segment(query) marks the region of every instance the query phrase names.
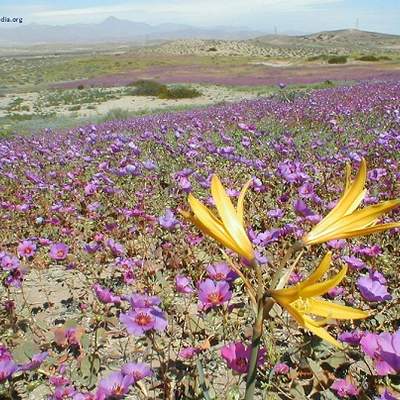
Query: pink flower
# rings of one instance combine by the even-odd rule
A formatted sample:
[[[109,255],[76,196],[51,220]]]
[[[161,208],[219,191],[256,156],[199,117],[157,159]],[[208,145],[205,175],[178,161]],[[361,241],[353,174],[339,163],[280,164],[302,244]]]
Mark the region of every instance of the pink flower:
[[[129,375],[124,375],[120,372],[113,372],[106,377],[100,380],[96,394],[96,399],[101,400],[112,399],[120,399],[124,397],[129,391],[131,386],[134,382],[134,378]]]
[[[54,260],[63,260],[67,257],[69,249],[69,247],[63,243],[56,243],[58,244],[53,244],[50,249],[50,257]]]
[[[159,331],[164,331],[167,326],[167,322],[165,313],[158,309],[154,308],[139,308],[130,312],[126,313],[121,313],[119,319],[123,323],[129,334],[136,336],[143,336],[148,331],[153,329]]]
[[[152,376],[153,373],[148,364],[144,363],[131,363],[133,362],[125,364],[126,365],[122,366],[121,371],[123,375],[128,375],[134,378],[135,383],[145,378],[145,377]]]
[[[242,342],[236,342],[224,346],[221,350],[221,355],[225,360],[229,368],[240,374],[244,374],[247,373],[248,369],[251,350],[250,347],[246,347]],[[257,365],[262,365],[265,361],[265,356],[266,352],[265,349],[261,349],[258,356]]]
[[[200,349],[190,346],[188,347],[182,348],[179,353],[179,357],[186,360],[192,359],[195,355],[199,353]]]
[[[275,374],[280,375],[286,375],[289,373],[290,369],[288,365],[284,363],[279,363],[275,365],[273,369],[275,373]]]
[[[349,380],[345,379],[336,379],[332,385],[331,384],[331,389],[336,392],[338,397],[343,398],[348,398],[352,396],[357,396],[359,393],[359,389],[354,386]]]
[[[199,300],[203,309],[213,308],[231,300],[232,294],[228,283],[224,281],[215,282],[210,279],[206,279],[206,280],[199,283]]]
[[[175,287],[178,293],[186,294],[191,293],[194,291],[193,286],[192,288],[192,283],[191,279],[183,275],[177,275],[175,279]]]
[[[35,254],[36,248],[36,244],[30,241],[28,241],[24,240],[22,243],[20,243],[17,249],[18,254],[20,257],[24,257],[28,258],[33,256]]]
[[[118,296],[113,294],[110,290],[103,287],[99,284],[93,284],[93,289],[99,301],[105,304],[110,304],[108,303],[114,304],[118,304],[121,302],[121,298]]]

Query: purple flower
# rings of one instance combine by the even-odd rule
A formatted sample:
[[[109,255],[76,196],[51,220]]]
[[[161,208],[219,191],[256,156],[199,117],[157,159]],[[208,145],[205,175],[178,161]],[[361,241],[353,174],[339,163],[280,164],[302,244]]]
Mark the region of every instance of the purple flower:
[[[103,287],[99,284],[94,284],[92,287],[99,301],[105,304],[118,304],[121,302],[121,298],[118,296],[113,294],[110,290]]]
[[[83,247],[83,248],[87,253],[92,254],[93,254],[98,251],[101,247],[101,246],[99,243],[95,242],[91,242],[89,243],[85,243]]]
[[[276,209],[274,209],[268,212],[267,213],[268,216],[272,218],[276,218],[279,219],[283,217],[285,213],[284,212],[282,209],[278,208]]]
[[[168,230],[172,230],[177,228],[179,226],[179,222],[176,218],[173,212],[168,208],[167,208],[164,215],[160,216],[158,220],[160,225],[164,228]]]
[[[123,245],[117,242],[110,238],[110,239],[107,240],[106,244],[111,251],[114,256],[116,257],[121,256],[125,253],[125,249]]]
[[[332,240],[327,242],[327,244],[330,248],[337,249],[343,249],[345,247],[346,243],[346,241],[342,239],[338,240]]]
[[[357,280],[357,286],[363,298],[371,302],[378,302],[387,300],[391,300],[392,297],[389,293],[386,286],[384,284],[386,281],[384,277],[380,273],[374,272],[370,272],[369,275],[365,275],[361,277]]]
[[[336,392],[338,397],[343,398],[348,398],[352,396],[357,396],[359,393],[359,389],[354,386],[349,380],[345,379],[336,379],[332,385],[331,384],[331,389]]]
[[[343,342],[347,343],[351,345],[359,345],[361,340],[364,336],[364,332],[357,330],[351,332],[349,331],[344,332],[339,335],[338,339]]]
[[[203,309],[207,310],[208,308],[212,308],[221,305],[226,302],[230,300],[232,296],[232,292],[230,291],[230,287],[228,282],[222,281],[215,282],[210,279],[206,279],[206,280],[199,283],[199,300]]]
[[[238,276],[236,272],[230,269],[230,268],[227,263],[222,262],[218,262],[220,263],[216,263],[208,265],[207,270],[208,275],[212,280],[217,281],[225,281],[230,282],[236,279]]]
[[[381,376],[398,373],[400,372],[400,330],[393,334],[387,333],[376,334],[368,333],[360,341],[361,348],[365,354],[374,360],[374,363],[377,374]]]
[[[123,398],[129,391],[131,386],[134,382],[134,378],[129,375],[124,375],[120,372],[113,372],[106,377],[100,380],[96,394],[96,400],[117,399]]]
[[[375,397],[375,400],[398,400],[398,397],[396,397],[386,389],[385,390],[378,399],[378,397]]]
[[[328,291],[327,294],[328,297],[333,299],[334,298],[341,296],[344,292],[344,288],[340,286],[336,286]]]
[[[17,249],[18,254],[20,257],[24,257],[28,258],[33,256],[35,254],[36,248],[36,244],[31,241],[26,241],[26,240],[19,244],[19,245]]]
[[[289,277],[288,283],[293,284],[291,285],[299,283],[303,278],[303,274],[296,272],[292,272]]]
[[[97,184],[89,183],[84,187],[84,191],[86,196],[90,196],[95,194],[98,188]]]
[[[41,352],[43,353],[39,353],[32,356],[31,361],[21,366],[20,369],[24,371],[31,370],[38,368],[39,368],[42,363],[47,359],[49,355],[48,352]]]
[[[240,342],[237,342],[226,345],[221,348],[221,355],[225,360],[229,368],[236,372],[240,374],[244,374],[248,371],[250,355],[251,349]],[[262,365],[265,361],[265,357],[266,353],[265,349],[260,349],[257,361],[257,365]]]
[[[123,366],[122,365],[121,371],[123,375],[128,375],[134,378],[134,383],[135,383],[142,379],[146,378],[144,377],[152,376],[153,373],[148,364],[144,363],[128,363]]]
[[[0,258],[1,262],[0,264],[3,269],[3,270],[10,271],[17,269],[20,265],[20,263],[17,257],[9,255],[10,254],[5,254]]]
[[[50,257],[54,260],[63,260],[67,257],[69,249],[69,248],[66,244],[62,243],[56,243],[58,244],[53,244],[50,249]]]
[[[95,394],[88,392],[84,393],[82,392],[78,392],[73,395],[72,400],[97,400]]]
[[[194,357],[199,353],[200,349],[190,346],[188,347],[182,348],[179,353],[179,357],[186,360],[192,359]]]
[[[124,299],[129,301],[131,306],[133,309],[140,308],[150,308],[156,306],[157,306],[161,303],[161,299],[157,296],[151,296],[143,294],[134,293],[129,296],[125,297]]]
[[[275,374],[282,375],[286,375],[289,373],[290,369],[288,365],[284,363],[279,363],[275,365],[273,369],[275,373]]]
[[[345,256],[341,259],[346,262],[351,269],[361,270],[362,269],[366,267],[365,263],[360,259],[356,257],[352,256]]]
[[[295,213],[303,217],[307,217],[316,215],[311,211],[311,210],[306,204],[303,200],[299,199],[295,201],[294,206]]]
[[[10,378],[17,369],[18,368],[14,361],[10,359],[0,359],[0,383],[1,383]]]
[[[167,326],[167,322],[165,314],[161,310],[153,308],[142,308],[130,311],[126,313],[121,313],[119,319],[123,323],[129,334],[136,336],[142,336],[148,331],[153,329],[159,331],[164,331]]]
[[[194,291],[193,286],[192,288],[192,283],[191,279],[187,277],[182,275],[178,275],[175,279],[175,287],[178,293],[186,294],[191,293]]]

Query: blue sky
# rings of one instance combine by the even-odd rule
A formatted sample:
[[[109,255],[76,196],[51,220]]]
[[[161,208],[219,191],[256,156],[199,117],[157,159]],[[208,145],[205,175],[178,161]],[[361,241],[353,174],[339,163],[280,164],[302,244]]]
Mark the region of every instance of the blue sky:
[[[356,27],[357,21],[360,29],[400,34],[400,0],[130,0],[73,0],[67,1],[51,0],[0,0],[0,16],[23,17],[24,24],[34,22],[54,25],[84,22],[99,22],[110,16],[153,24],[166,23],[180,23],[207,27],[221,25],[243,27],[270,32],[276,28],[280,32],[317,32],[315,31]]]

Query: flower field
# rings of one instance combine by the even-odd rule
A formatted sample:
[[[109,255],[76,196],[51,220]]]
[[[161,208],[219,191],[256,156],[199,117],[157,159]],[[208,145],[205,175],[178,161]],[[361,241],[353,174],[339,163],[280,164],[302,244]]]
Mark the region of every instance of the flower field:
[[[31,136],[17,135],[0,140],[0,399],[13,399],[253,399],[398,399],[400,391],[400,319],[398,270],[400,250],[400,81],[390,80],[319,90],[288,97],[283,87],[277,96],[183,112],[151,115],[58,132],[49,129]]]

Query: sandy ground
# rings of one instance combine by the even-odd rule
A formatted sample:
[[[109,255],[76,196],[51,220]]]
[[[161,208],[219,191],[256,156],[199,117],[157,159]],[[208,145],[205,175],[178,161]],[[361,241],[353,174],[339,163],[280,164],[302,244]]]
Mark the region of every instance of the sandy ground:
[[[75,115],[80,117],[104,115],[109,111],[113,109],[119,108],[133,112],[149,111],[153,110],[179,106],[193,106],[193,107],[227,101],[225,102],[237,101],[241,99],[251,99],[258,96],[255,92],[238,91],[229,88],[217,86],[210,86],[194,85],[203,95],[199,97],[191,99],[168,100],[147,96],[123,96],[122,98],[109,100],[98,104],[92,103],[83,104],[81,110],[75,111],[68,111],[69,106],[47,107],[45,111],[50,112],[54,111],[58,114],[69,115]],[[39,95],[36,93],[26,93],[17,95],[10,95],[0,98],[0,117],[6,116],[6,112],[5,108],[15,98],[20,97],[24,99],[24,104],[29,106],[32,113],[34,103]],[[90,105],[96,106],[96,109],[86,109]],[[19,112],[20,115],[28,112]]]

